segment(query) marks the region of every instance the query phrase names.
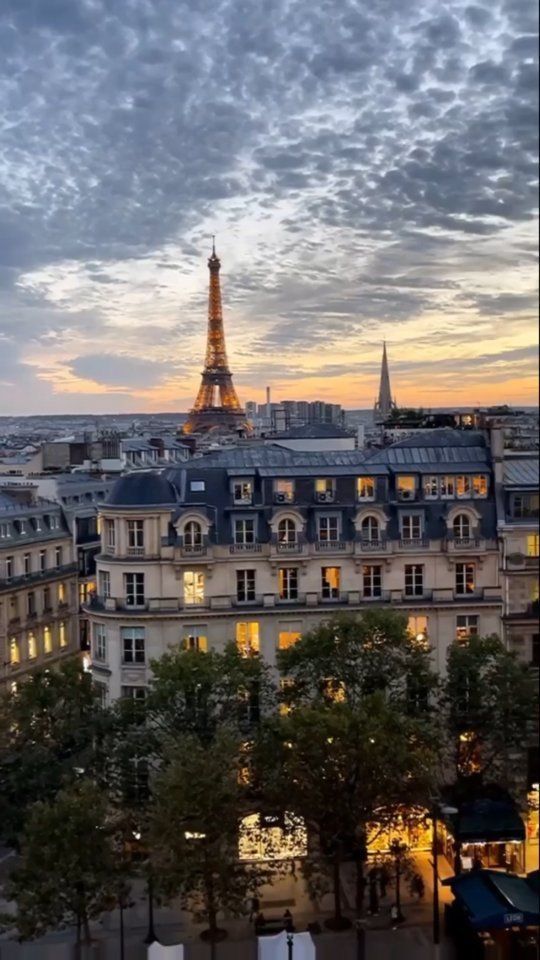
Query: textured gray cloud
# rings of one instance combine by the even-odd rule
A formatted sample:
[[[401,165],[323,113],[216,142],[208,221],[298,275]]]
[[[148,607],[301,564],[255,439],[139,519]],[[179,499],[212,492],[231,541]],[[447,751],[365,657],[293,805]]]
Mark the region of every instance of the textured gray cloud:
[[[3,121],[0,167],[0,324],[22,380],[38,371],[32,400],[49,404],[56,388],[54,376],[39,368],[39,358],[70,375],[136,391],[201,365],[204,330],[204,262],[209,233],[218,230],[223,257],[231,348],[242,383],[260,385],[260,359],[275,350],[288,366],[281,376],[293,380],[300,351],[343,348],[360,358],[363,343],[377,344],[381,330],[413,341],[407,326],[424,316],[437,315],[443,335],[461,342],[478,317],[493,317],[490,338],[505,350],[503,323],[530,312],[534,292],[530,241],[536,205],[537,98],[535,12],[529,0],[494,0],[488,5],[456,0],[404,4],[394,0],[319,0],[196,0],[3,0],[0,13],[0,93]],[[345,357],[326,366],[338,376]],[[16,402],[4,393],[2,413]],[[80,405],[91,410],[92,398],[80,397]],[[486,332],[479,326],[470,341]]]

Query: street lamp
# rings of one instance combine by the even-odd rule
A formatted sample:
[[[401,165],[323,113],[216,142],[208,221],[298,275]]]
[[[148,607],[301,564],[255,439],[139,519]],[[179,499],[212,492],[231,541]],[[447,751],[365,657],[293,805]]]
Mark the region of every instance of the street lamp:
[[[440,942],[440,921],[439,898],[438,875],[438,849],[437,832],[438,812],[445,816],[450,816],[458,813],[458,809],[454,807],[441,805],[439,801],[432,801],[432,852],[433,874],[433,941],[437,955]]]
[[[288,933],[286,942],[287,944],[288,960],[293,960],[293,952],[294,936],[292,933]]]

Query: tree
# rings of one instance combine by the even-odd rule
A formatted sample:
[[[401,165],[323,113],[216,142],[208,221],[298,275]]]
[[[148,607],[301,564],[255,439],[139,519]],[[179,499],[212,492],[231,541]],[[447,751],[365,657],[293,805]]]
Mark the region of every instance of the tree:
[[[278,667],[283,676],[287,677],[284,699],[288,705],[306,704],[343,695],[351,705],[362,702],[364,697],[378,690],[384,690],[391,701],[407,712],[430,709],[430,694],[436,689],[437,679],[431,668],[429,647],[425,639],[418,640],[407,630],[407,618],[390,610],[368,610],[360,616],[342,615],[335,617],[301,637],[293,646],[278,652]]]
[[[521,773],[525,766],[524,759],[527,746],[527,732],[537,712],[538,691],[527,665],[520,662],[512,652],[507,651],[500,639],[494,636],[484,638],[471,636],[466,643],[454,642],[448,652],[447,675],[443,690],[443,704],[457,783],[473,777],[481,782],[494,777],[507,787],[512,783],[512,773]],[[521,763],[515,760],[521,756]]]
[[[20,934],[25,939],[39,936],[64,924],[77,923],[77,945],[91,940],[89,922],[114,904],[121,877],[121,862],[115,848],[115,829],[108,817],[107,803],[103,795],[94,784],[86,780],[60,791],[54,801],[34,804],[22,837],[22,865],[12,873],[9,884],[9,895],[16,901],[18,909],[17,923]]]
[[[207,936],[213,942],[225,934],[218,927],[218,915],[222,910],[237,916],[244,912],[247,897],[256,893],[261,884],[269,880],[269,872],[259,864],[240,861],[238,853],[239,825],[246,811],[245,789],[240,775],[241,755],[238,742],[229,730],[220,729],[211,742],[204,744],[192,734],[177,740],[164,770],[156,778],[150,815],[150,834],[151,868],[159,889],[168,900],[179,895],[198,921],[203,918],[208,924]]]
[[[29,808],[35,801],[53,798],[61,787],[74,780],[90,762],[96,734],[102,718],[90,675],[75,661],[66,661],[55,671],[44,670],[36,671],[21,684],[16,693],[7,692],[0,699],[0,833],[4,841],[16,846]]]
[[[320,701],[296,708],[287,716],[269,720],[262,729],[255,749],[257,776],[267,803],[302,817],[316,846],[315,858],[330,870],[334,902],[334,917],[328,924],[337,927],[346,925],[341,912],[340,868],[346,848],[353,845],[357,853],[358,882],[361,886],[368,844],[375,839],[374,824],[386,831],[408,805],[424,801],[429,794],[434,772],[433,735],[429,724],[404,714],[377,691],[352,706],[349,702],[324,703]],[[312,874],[313,857],[307,861],[307,871]]]

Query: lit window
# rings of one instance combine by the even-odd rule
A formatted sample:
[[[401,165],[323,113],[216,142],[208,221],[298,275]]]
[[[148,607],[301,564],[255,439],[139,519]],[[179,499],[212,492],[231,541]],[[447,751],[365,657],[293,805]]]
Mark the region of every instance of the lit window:
[[[487,497],[488,491],[488,480],[487,476],[483,475],[474,475],[473,478],[473,496],[477,498],[483,498]]]
[[[472,563],[458,563],[456,566],[456,595],[464,595],[473,594],[475,590],[475,565]]]
[[[339,540],[340,533],[339,528],[339,518],[336,516],[320,516],[318,519],[318,539],[322,542],[335,542]]]
[[[420,564],[405,565],[405,596],[422,596],[424,592],[424,567]]]
[[[323,694],[324,698],[332,702],[344,702],[346,698],[345,684],[344,683],[333,678],[327,678],[323,680]]]
[[[253,492],[253,485],[251,480],[233,481],[233,502],[236,504],[249,504],[252,502]]]
[[[184,651],[194,651],[207,653],[208,645],[206,633],[206,628],[202,628],[197,626],[184,626],[183,630],[182,647]]]
[[[121,629],[122,657],[123,663],[128,664],[145,664],[145,631],[144,627],[125,627]]]
[[[183,578],[184,604],[188,605],[199,605],[204,603],[205,597],[205,577],[203,572],[185,570]]]
[[[279,568],[278,575],[278,592],[280,600],[294,600],[298,599],[298,569],[294,567]]]
[[[94,660],[104,662],[107,660],[107,634],[106,627],[102,624],[94,624],[93,631],[93,656]]]
[[[362,571],[363,596],[366,598],[379,598],[382,594],[382,565],[363,565]]]
[[[359,477],[357,480],[357,499],[362,501],[369,500],[373,500],[375,497],[375,480],[371,477]]]
[[[540,553],[540,536],[537,534],[531,534],[527,536],[527,557],[538,557]]]
[[[66,595],[65,587],[64,583],[59,583],[57,589],[57,595],[58,603],[61,604],[65,603]]]
[[[340,575],[341,571],[340,567],[325,567],[321,569],[322,589],[322,595],[323,599],[339,599],[340,593]]]
[[[453,533],[455,538],[459,540],[468,540],[471,536],[471,526],[469,517],[464,514],[459,514],[454,518],[453,525]]]
[[[439,495],[439,478],[436,476],[425,476],[423,479],[423,485],[424,497],[427,499],[437,499]]]
[[[59,644],[62,648],[66,646],[68,642],[66,626],[65,622],[61,621],[59,624]]]
[[[278,649],[286,649],[291,646],[292,646],[301,638],[301,634],[300,630],[283,629],[278,632]]]
[[[457,498],[471,498],[471,477],[464,475],[459,475],[455,477],[456,481],[456,494]]]
[[[126,606],[135,607],[145,606],[144,573],[129,573],[124,575]]]
[[[43,632],[43,639],[44,653],[47,654],[51,653],[53,648],[52,639],[52,634],[50,626],[45,626]]]
[[[236,625],[236,642],[237,648],[241,655],[245,657],[258,653],[260,649],[259,624],[256,620],[252,622],[238,622]]]
[[[331,502],[334,498],[334,481],[330,478],[319,478],[315,480],[315,493],[316,499],[320,502]]]
[[[477,615],[464,614],[456,616],[456,640],[461,641],[466,641],[470,636],[479,636],[479,619]]]
[[[37,643],[35,635],[33,631],[29,631],[27,636],[28,648],[28,659],[35,659],[37,656]]]
[[[411,500],[415,498],[416,484],[415,476],[402,475],[398,475],[396,483],[397,489],[397,495],[400,500]]]
[[[428,636],[428,618],[424,616],[413,615],[408,617],[408,631],[415,639],[418,643],[422,643],[426,641]]]
[[[236,595],[238,602],[251,602],[255,601],[255,582],[256,572],[252,569],[236,570]]]
[[[11,637],[9,643],[9,661],[11,665],[18,665],[21,659],[20,652],[20,646],[19,641],[17,637]]]
[[[274,502],[279,503],[292,502],[294,498],[294,481],[286,479],[276,479],[274,482]]]
[[[440,478],[439,485],[440,497],[444,499],[453,499],[455,495],[455,476],[442,476]]]

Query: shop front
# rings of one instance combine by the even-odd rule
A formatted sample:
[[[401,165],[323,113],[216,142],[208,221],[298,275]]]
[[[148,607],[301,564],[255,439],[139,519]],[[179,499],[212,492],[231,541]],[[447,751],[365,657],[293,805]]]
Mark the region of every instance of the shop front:
[[[444,818],[441,828],[442,849],[450,865],[456,873],[485,868],[509,871],[513,873],[524,873],[526,869],[525,852],[525,827],[522,817],[514,804],[509,801],[479,799],[459,805],[457,814]]]

